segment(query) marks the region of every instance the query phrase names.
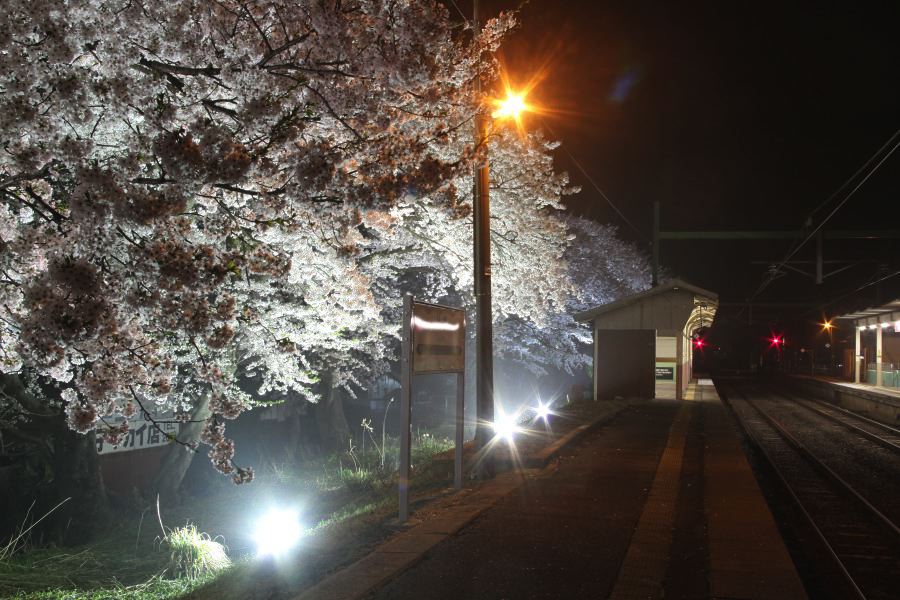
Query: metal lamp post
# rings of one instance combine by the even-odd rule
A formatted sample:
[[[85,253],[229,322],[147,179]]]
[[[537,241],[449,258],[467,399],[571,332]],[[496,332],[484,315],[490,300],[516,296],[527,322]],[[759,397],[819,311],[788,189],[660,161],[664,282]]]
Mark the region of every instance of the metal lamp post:
[[[492,330],[491,267],[489,184],[489,166],[486,154],[483,163],[477,167],[474,178],[473,210],[474,214],[474,233],[473,237],[475,309],[476,377],[476,412],[477,418],[475,444],[477,449],[486,448],[491,438],[490,424],[494,421]],[[481,478],[492,477],[494,473],[494,464],[491,456],[483,456],[476,468],[476,477]],[[486,143],[487,129],[487,116],[479,115],[476,120],[476,133],[479,143]]]
[[[485,144],[484,161],[477,166],[474,176],[473,197],[473,218],[474,222],[473,243],[475,307],[476,379],[476,425],[475,442],[476,450],[486,449],[493,436],[492,426],[494,419],[491,273],[489,173],[488,157],[486,150],[491,118],[512,118],[518,121],[520,113],[528,109],[522,96],[508,92],[508,98],[497,103],[498,109],[492,116],[481,112],[477,115],[475,128],[476,144]],[[493,477],[494,471],[493,457],[485,454],[476,465],[475,475],[479,478]],[[474,0],[474,32],[477,37],[480,31],[478,11],[478,0]],[[478,92],[482,83],[478,80]]]
[[[494,414],[491,281],[490,217],[489,190],[489,167],[486,151],[483,162],[475,169],[473,192],[473,218],[474,222],[473,241],[475,310],[476,378],[476,421],[475,444],[476,450],[487,448],[491,435],[489,429]],[[476,477],[482,479],[494,476],[494,463],[492,457],[484,456],[476,465]],[[487,115],[479,113],[476,118],[476,144],[487,144],[488,126]],[[473,4],[474,36],[480,35],[480,28],[478,9],[479,3],[475,0]],[[478,86],[479,93],[481,83],[479,77]]]

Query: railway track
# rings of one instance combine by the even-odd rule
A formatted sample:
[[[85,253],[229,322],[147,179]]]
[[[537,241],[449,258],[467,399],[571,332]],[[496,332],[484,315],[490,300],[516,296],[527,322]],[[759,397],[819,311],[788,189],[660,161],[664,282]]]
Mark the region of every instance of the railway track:
[[[826,465],[794,436],[782,423],[753,400],[744,390],[732,385],[722,390],[742,426],[771,467],[821,543],[823,549],[844,581],[851,597],[871,599],[897,599],[900,576],[900,528],[851,485]]]
[[[893,428],[826,404],[813,401],[802,395],[796,395],[778,386],[764,386],[759,393],[752,392],[752,398],[763,408],[777,419],[808,449],[854,487],[863,496],[871,499],[873,504],[894,522],[900,524],[900,446]]]
[[[850,430],[889,450],[900,453],[900,430],[882,423],[814,398],[804,398],[780,393],[778,394],[794,402],[798,405],[843,426]]]

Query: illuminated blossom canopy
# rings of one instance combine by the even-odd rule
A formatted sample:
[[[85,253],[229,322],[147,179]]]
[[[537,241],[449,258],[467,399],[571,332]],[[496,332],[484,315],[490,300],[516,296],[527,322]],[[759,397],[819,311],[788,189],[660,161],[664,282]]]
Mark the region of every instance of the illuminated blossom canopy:
[[[216,467],[239,483],[252,479],[252,470],[234,465],[234,443],[225,436],[225,423],[262,400],[293,392],[315,402],[319,375],[328,371],[331,385],[348,387],[382,369],[394,358],[402,290],[426,299],[457,298],[471,309],[472,267],[471,174],[486,145],[473,143],[473,117],[483,104],[472,82],[493,77],[496,65],[485,59],[514,24],[508,15],[487,23],[478,38],[455,30],[443,5],[430,0],[313,0],[146,2],[132,0],[5,1],[0,12],[0,373],[35,375],[58,386],[70,426],[80,432],[95,430],[113,444],[127,431],[116,417],[172,409],[177,419],[204,418],[201,439]],[[624,261],[584,287],[567,263],[588,260],[571,244],[573,223],[562,216],[561,196],[571,191],[566,176],[554,171],[550,144],[538,134],[523,136],[499,123],[490,135],[494,309],[498,350],[537,372],[550,363],[571,371],[583,361],[576,342],[583,333],[568,317],[575,299],[606,294],[610,275],[628,287],[639,259],[621,250],[610,230],[599,236],[599,250]],[[256,385],[249,394],[237,382]]]
[[[73,0],[66,2],[7,0],[0,9],[0,297],[0,370],[17,374],[22,368],[59,383],[71,427],[81,432],[96,429],[114,443],[123,433],[108,417],[168,406],[182,419],[205,397],[211,412],[202,436],[218,469],[241,482],[253,474],[232,464],[233,445],[224,435],[223,419],[233,419],[252,403],[236,384],[237,371],[261,377],[261,392],[290,389],[310,394],[318,356],[345,379],[363,358],[352,351],[382,336],[377,304],[358,262],[359,246],[375,223],[367,213],[383,214],[413,195],[427,195],[451,215],[458,199],[452,181],[468,169],[478,149],[445,141],[473,116],[473,78],[495,67],[480,57],[494,49],[512,21],[508,16],[489,23],[475,41],[455,37],[445,7],[429,0],[359,0],[349,4],[330,0],[147,2],[128,0]]]

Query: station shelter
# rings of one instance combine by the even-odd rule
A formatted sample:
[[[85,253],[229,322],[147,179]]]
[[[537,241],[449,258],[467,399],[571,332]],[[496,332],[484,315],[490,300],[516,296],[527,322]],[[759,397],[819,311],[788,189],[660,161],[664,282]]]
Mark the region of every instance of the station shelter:
[[[573,316],[578,321],[590,323],[593,331],[593,398],[600,400],[620,397],[630,397],[682,399],[692,376],[693,349],[692,340],[697,330],[711,325],[718,307],[718,295],[678,279],[672,279],[652,288],[588,310]]]
[[[884,388],[896,389],[900,388],[900,298],[882,305],[840,316],[836,319],[852,322],[855,335],[854,355],[845,357],[844,364],[853,365],[853,379],[855,383],[862,383]]]

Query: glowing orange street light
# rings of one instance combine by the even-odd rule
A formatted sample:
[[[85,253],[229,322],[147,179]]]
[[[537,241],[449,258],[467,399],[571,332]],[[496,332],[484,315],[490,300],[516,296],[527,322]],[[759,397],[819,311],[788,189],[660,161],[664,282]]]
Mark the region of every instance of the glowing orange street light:
[[[823,323],[822,326],[825,331],[829,331],[833,328],[833,324],[830,320]]]
[[[493,118],[498,119],[511,118],[518,122],[520,121],[522,113],[528,110],[529,108],[524,99],[525,94],[521,93],[517,94],[512,92],[511,90],[507,90],[507,97],[504,99],[493,100],[497,108],[492,114]]]

